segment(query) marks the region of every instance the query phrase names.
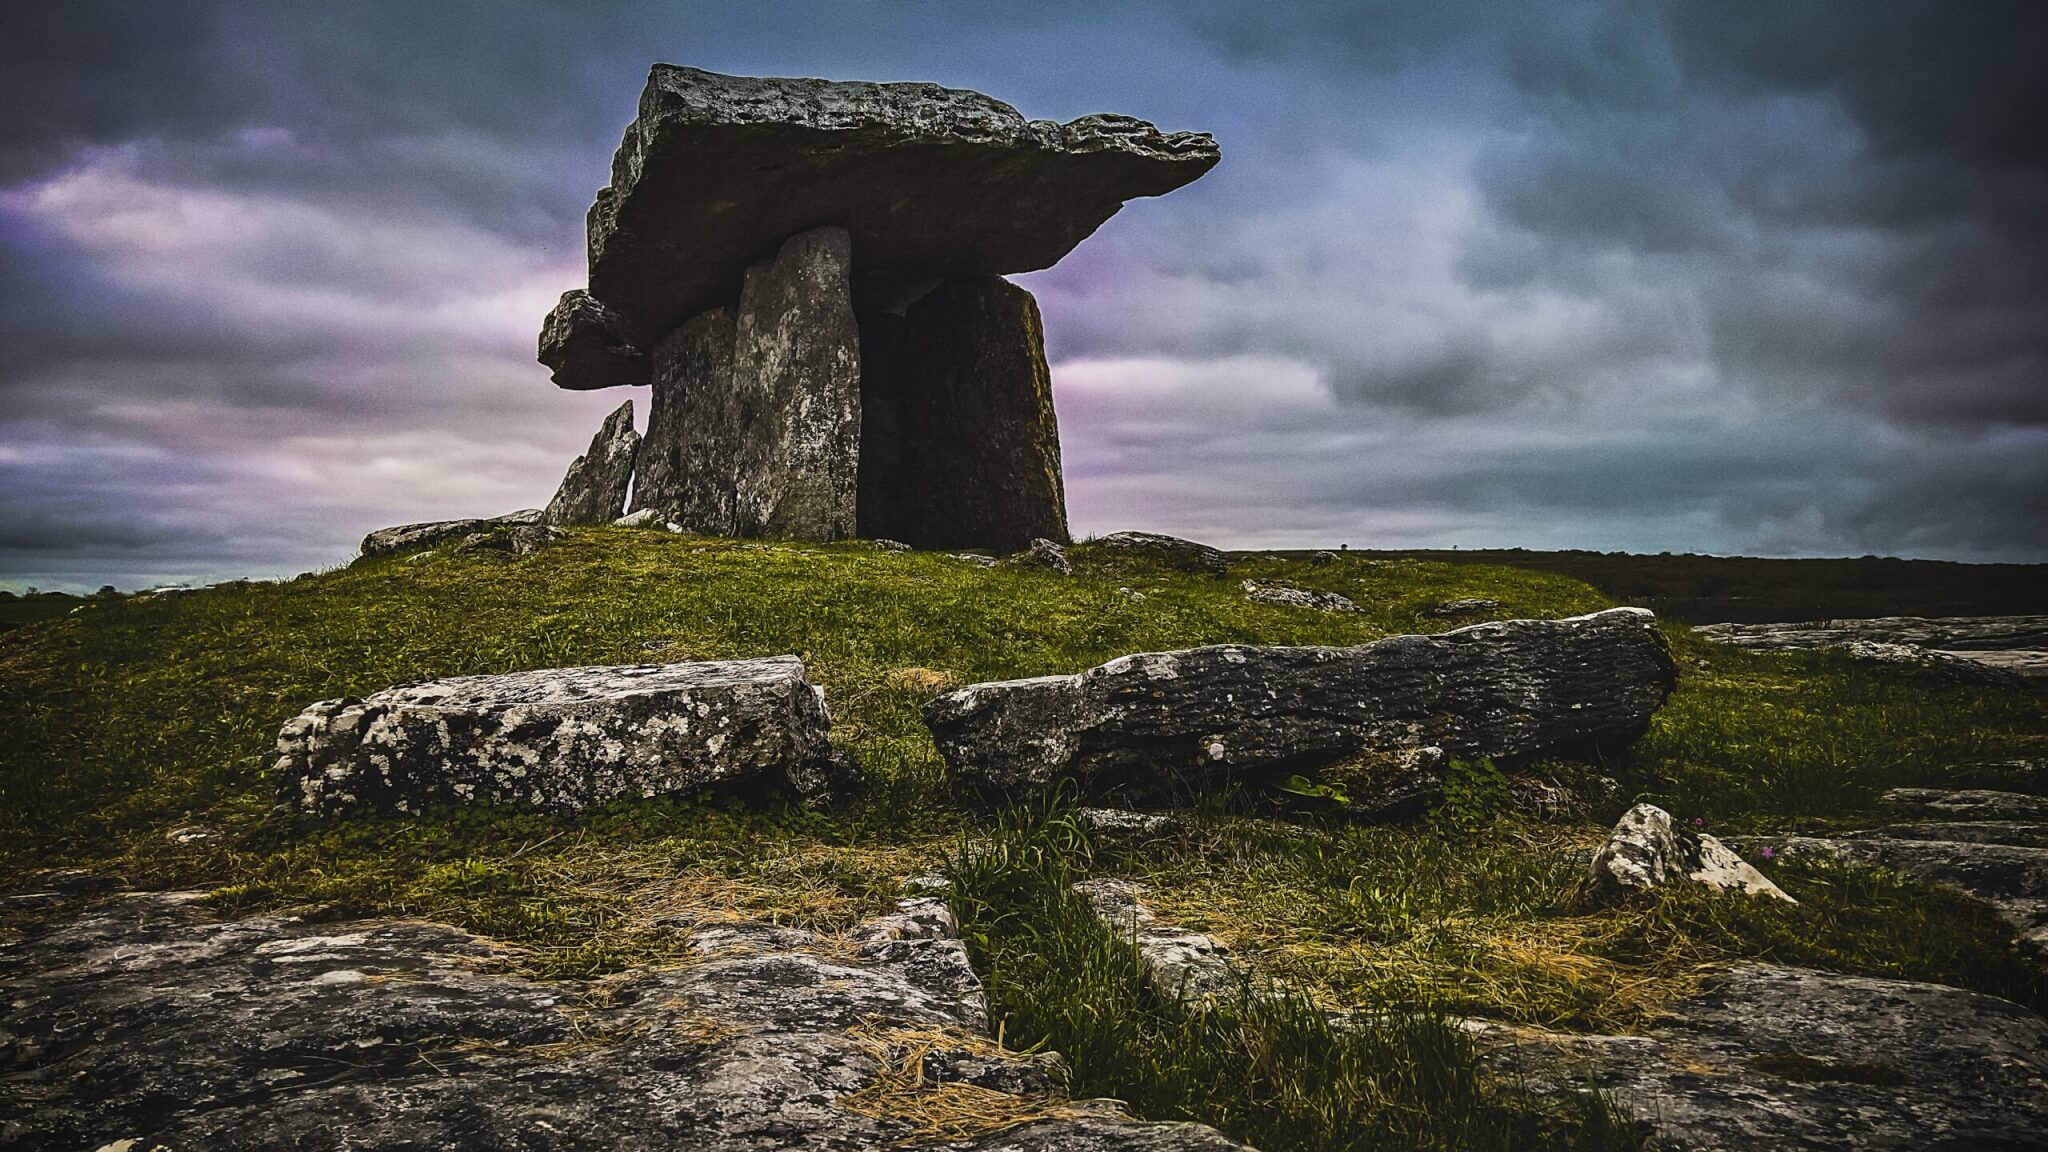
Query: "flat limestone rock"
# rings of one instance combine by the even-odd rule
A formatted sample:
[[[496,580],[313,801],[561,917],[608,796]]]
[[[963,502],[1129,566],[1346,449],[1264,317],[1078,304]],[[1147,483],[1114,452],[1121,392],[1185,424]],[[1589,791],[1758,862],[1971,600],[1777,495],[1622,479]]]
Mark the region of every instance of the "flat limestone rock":
[[[1005,553],[1022,552],[1040,538],[1060,545],[1069,541],[1057,423],[1038,307],[1029,292],[996,276],[948,279],[898,316],[875,311],[861,316],[862,426],[859,495],[861,536],[895,538],[924,549],[983,547]]]
[[[1945,884],[1967,893],[1996,908],[2019,935],[2048,947],[2048,848],[1970,839],[1930,839],[1914,836],[1896,836],[1877,830],[1831,838],[1805,837],[1746,837],[1745,846],[1770,847],[1779,855],[1825,854],[1887,869],[1927,882]]]
[[[2048,1120],[2048,1021],[2018,1004],[1950,987],[1745,963],[1712,978],[1700,993],[1667,1007],[1668,1021],[1636,1036],[1580,1036],[1496,1027],[1477,1036],[1495,1068],[1540,1094],[1566,1098],[1598,1086],[1654,1134],[1656,1147],[1677,1152],[1722,1152],[1729,1149],[1965,1150],[2038,1148]]]
[[[823,227],[788,238],[772,261],[748,268],[737,314],[731,384],[738,413],[739,439],[731,461],[735,469],[734,532],[740,536],[829,541],[856,535],[858,472],[862,431],[860,338],[848,288],[851,251],[846,230]]]
[[[2048,796],[1986,789],[1962,789],[1894,788],[1882,794],[1880,801],[1888,807],[1955,819],[1976,820],[2026,820],[2048,823]]]
[[[1330,761],[1358,752],[1436,746],[1455,757],[1521,757],[1622,743],[1639,736],[1675,684],[1675,669],[1651,612],[1621,608],[1569,619],[1492,622],[1432,636],[1400,636],[1349,648],[1228,645],[1124,656],[1079,674],[971,685],[926,703],[923,715],[957,780],[997,790],[1039,790],[1067,776],[1113,783],[1171,773],[1198,774]]]
[[[1722,623],[1695,627],[1693,632],[1708,640],[1756,651],[1781,651],[1832,648],[1875,662],[1925,665],[1939,671],[1978,675],[1987,680],[2048,676],[2048,615],[1962,617],[1886,617],[1755,624]]]
[[[629,399],[607,417],[584,455],[576,458],[542,517],[543,524],[561,526],[610,524],[623,514],[641,437],[633,428],[633,405]]]
[[[324,816],[359,810],[415,812],[432,803],[487,802],[548,811],[574,811],[618,800],[700,789],[713,784],[785,779],[807,795],[823,793],[832,783],[823,692],[806,681],[800,659],[782,656],[749,660],[550,669],[502,675],[458,677],[399,686],[364,697],[318,702],[284,725],[278,739],[279,801]]]
[[[636,346],[624,319],[582,288],[566,292],[544,320],[539,339],[538,360],[551,369],[554,384],[568,390],[590,390],[622,385],[645,385],[652,379],[647,354]]]
[[[1098,916],[1136,948],[1146,981],[1163,996],[1189,1003],[1227,1002],[1246,988],[1246,982],[1232,962],[1229,947],[1209,936],[1162,922],[1143,902],[1145,886],[1121,879],[1101,878],[1076,883],[1074,890],[1090,901]]]
[[[1133,531],[1120,531],[1086,542],[1088,551],[1113,557],[1143,560],[1182,570],[1220,576],[1227,572],[1229,561],[1227,555],[1216,548],[1194,541],[1163,534]]]
[[[743,924],[696,931],[684,963],[611,979],[603,988],[528,979],[498,947],[450,926],[389,918],[314,924],[276,915],[218,922],[203,913],[197,892],[126,895],[63,913],[46,928],[0,950],[0,991],[9,1007],[0,1055],[0,1148],[266,1150],[543,1149],[585,1152],[626,1148],[753,1152],[776,1147],[857,1151],[931,1142],[916,1112],[945,1089],[974,1092],[983,1127],[943,1146],[963,1152],[1230,1152],[1241,1147],[1200,1125],[1140,1123],[1107,1103],[1067,1101],[1053,1082],[1059,1058],[1000,1051],[982,1021],[981,988],[949,919],[918,900],[857,928],[838,948],[796,929]]]
[[[497,517],[475,518],[408,524],[375,530],[367,534],[360,545],[361,554],[367,558],[421,552],[446,542],[459,540],[478,533],[538,524],[543,514],[540,509],[528,509]]]
[[[866,295],[907,298],[941,278],[1031,271],[1051,266],[1132,198],[1165,194],[1201,176],[1219,160],[1213,138],[1202,133],[1165,133],[1133,117],[1093,114],[1065,124],[1027,120],[1010,106],[982,94],[924,83],[874,83],[732,76],[658,63],[612,163],[611,185],[600,192],[588,218],[590,292],[622,315],[643,340],[654,340],[698,313],[737,299],[746,269],[793,235],[827,224],[849,231]]]

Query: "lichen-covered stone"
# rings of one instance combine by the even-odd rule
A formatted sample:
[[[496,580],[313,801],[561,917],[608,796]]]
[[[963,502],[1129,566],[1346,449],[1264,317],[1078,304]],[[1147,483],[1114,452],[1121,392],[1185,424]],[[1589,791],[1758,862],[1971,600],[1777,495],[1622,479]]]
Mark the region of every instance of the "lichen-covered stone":
[[[1362,751],[1436,746],[1456,757],[1525,757],[1622,743],[1637,737],[1675,684],[1675,669],[1652,615],[1642,609],[1613,609],[1586,617],[1482,623],[1434,636],[1401,636],[1350,648],[1229,645],[1125,656],[1076,675],[971,685],[928,702],[923,715],[957,780],[1001,790],[1039,790],[1067,776],[1116,782],[1167,773],[1189,775],[1331,761]]]
[[[1830,838],[1804,837],[1750,837],[1745,843],[1758,848],[1769,847],[1778,855],[1824,854],[1894,871],[1926,882],[1950,885],[1995,907],[2020,936],[2048,947],[2048,847],[1990,841],[1983,837],[1932,839],[1925,836],[1901,835],[1880,829]]]
[[[553,383],[568,390],[589,390],[622,385],[643,385],[650,382],[650,366],[646,353],[636,345],[625,320],[583,289],[566,291],[544,320],[539,338],[538,360],[551,369]]]
[[[1832,648],[1871,662],[1912,665],[1952,675],[1995,682],[2032,677],[2048,677],[2048,615],[1962,617],[1889,617],[1753,624],[1720,623],[1696,627],[1693,631],[1704,639],[1757,651],[1776,651]]]
[[[1653,804],[1637,804],[1621,817],[1607,841],[1595,855],[1590,872],[1597,886],[1645,891],[1683,880],[1718,891],[1770,896],[1788,902],[1797,902],[1712,835],[1678,828],[1669,813]]]
[[[862,424],[860,340],[849,292],[851,248],[844,228],[818,228],[788,238],[772,261],[749,268],[737,314],[731,377],[739,436],[731,461],[736,473],[732,529],[737,535],[824,541],[853,537],[858,529],[856,505]]]
[[[1218,161],[1216,146],[1207,134],[1167,134],[1131,117],[1095,114],[1064,124],[1026,120],[1008,105],[978,93],[919,83],[871,83],[731,76],[662,64],[655,66],[588,221],[590,289],[649,340],[704,310],[736,299],[746,268],[789,236],[829,222],[849,231],[867,294],[888,298],[949,277],[1031,271],[1052,265],[1133,197],[1162,195],[1200,176]]]
[[[1880,796],[1880,803],[1895,809],[1958,820],[2018,820],[2048,823],[2048,796],[1984,789],[1895,788],[1887,791]]]
[[[800,659],[784,656],[751,660],[551,669],[505,675],[460,677],[399,686],[362,698],[322,701],[285,724],[278,738],[279,798],[290,806],[325,815],[359,810],[416,811],[432,803],[489,802],[550,811],[573,811],[614,801],[752,780],[789,781],[808,794],[830,787],[828,721],[822,692],[806,681]]]
[[[1063,545],[1069,538],[1057,424],[1038,308],[1029,292],[998,277],[948,279],[898,315],[872,311],[861,316],[863,424],[859,490],[861,534],[899,538],[921,548],[985,547],[1006,553],[1024,550],[1037,538]]]
[[[629,399],[606,418],[585,454],[575,459],[541,518],[543,524],[556,526],[607,525],[623,515],[640,439],[633,426],[633,405]]]
[[[1084,1111],[1056,1094],[1057,1056],[1000,1052],[979,1024],[980,987],[949,924],[917,905],[854,931],[852,954],[801,931],[747,925],[699,931],[707,944],[683,963],[607,981],[601,997],[585,984],[540,982],[518,974],[517,958],[452,927],[394,919],[312,924],[279,915],[221,922],[204,915],[196,893],[122,896],[58,918],[48,929],[0,948],[0,999],[8,1008],[0,1038],[0,1148],[298,1150],[675,1149],[739,1152],[786,1148],[865,1152],[930,1138],[916,1126],[914,1095],[897,1112],[858,1106],[916,1043],[923,1083],[909,1094],[972,1084],[988,1130],[944,1145],[962,1152],[1228,1152],[1239,1147],[1200,1126],[1135,1122],[1107,1104]]]

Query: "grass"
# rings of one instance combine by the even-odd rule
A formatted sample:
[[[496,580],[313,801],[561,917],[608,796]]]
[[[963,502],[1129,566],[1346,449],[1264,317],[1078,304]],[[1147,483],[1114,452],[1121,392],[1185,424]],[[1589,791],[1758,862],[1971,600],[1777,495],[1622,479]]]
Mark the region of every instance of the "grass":
[[[1461,767],[1448,808],[1414,827],[1359,826],[1251,779],[1194,794],[1195,816],[1165,838],[1095,846],[1039,816],[994,813],[954,797],[916,709],[933,694],[960,683],[1075,670],[1127,652],[1226,642],[1343,644],[1456,626],[1425,611],[1441,599],[1502,600],[1499,616],[1563,616],[1608,606],[1601,593],[1566,576],[1499,566],[1348,554],[1329,564],[1269,555],[1241,557],[1226,580],[1077,548],[1074,577],[847,545],[781,546],[596,528],[523,559],[490,552],[371,562],[280,583],[81,603],[79,611],[0,634],[0,887],[42,883],[44,869],[83,868],[137,887],[203,887],[224,914],[287,907],[316,918],[396,913],[441,919],[513,944],[538,975],[586,978],[678,957],[693,925],[750,918],[834,934],[889,906],[903,879],[953,855],[954,880],[1007,1042],[1058,1047],[1073,1065],[1076,1092],[1120,1096],[1150,1116],[1201,1116],[1266,1148],[1629,1146],[1609,1109],[1560,1114],[1485,1076],[1452,1014],[1573,1028],[1637,1025],[1692,987],[1704,965],[1745,957],[1955,983],[2042,1006],[2041,967],[1981,905],[1874,872],[1787,861],[1774,870],[1799,907],[1675,894],[1592,906],[1577,892],[1580,859],[1625,804],[1646,797],[1722,833],[1811,830],[1864,821],[1884,787],[1978,783],[1969,763],[2048,754],[2048,710],[2034,689],[1965,687],[1816,654],[1760,655],[1711,647],[1669,627],[1681,686],[1634,749],[1611,764],[1537,766],[1562,780],[1613,777],[1619,789],[1565,824],[1528,824],[1503,813],[1504,784],[1489,768]],[[568,817],[456,808],[416,817],[318,821],[272,811],[275,731],[305,704],[408,680],[549,666],[753,656],[797,652],[829,694],[836,743],[864,763],[868,787],[821,811],[783,797],[677,796]],[[1133,958],[1063,888],[1069,877],[1110,872],[1146,879],[1162,914],[1225,938],[1283,993],[1191,1014],[1137,986]],[[1246,601],[1237,584],[1246,577],[1343,594],[1363,611],[1336,615]],[[1333,1032],[1324,1009],[1377,1010],[1373,1026]],[[957,1121],[988,1102],[954,1100]]]

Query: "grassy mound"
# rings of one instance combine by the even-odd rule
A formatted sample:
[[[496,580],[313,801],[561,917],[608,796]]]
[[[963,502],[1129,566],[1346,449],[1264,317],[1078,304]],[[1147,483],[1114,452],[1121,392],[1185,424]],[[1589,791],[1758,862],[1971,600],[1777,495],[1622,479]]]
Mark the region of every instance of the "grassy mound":
[[[1392,557],[1243,558],[1225,579],[1078,548],[1074,577],[849,545],[783,546],[596,528],[524,559],[493,552],[380,561],[283,582],[84,604],[69,616],[0,633],[0,884],[19,888],[50,868],[85,868],[137,887],[202,886],[224,912],[289,906],[308,916],[411,914],[446,920],[519,944],[538,973],[581,978],[678,955],[691,924],[758,918],[834,933],[886,907],[904,878],[949,857],[1005,1040],[1060,1048],[1073,1061],[1076,1090],[1128,1099],[1151,1115],[1201,1117],[1265,1148],[1412,1146],[1607,1146],[1632,1140],[1604,1110],[1553,1116],[1485,1078],[1446,1012],[1571,1028],[1636,1024],[1693,985],[1703,965],[1744,956],[1953,983],[2048,1007],[2041,967],[1982,906],[1866,870],[1777,866],[1800,907],[1679,895],[1590,909],[1577,900],[1574,858],[1629,801],[1651,798],[1717,832],[1805,830],[1864,821],[1878,792],[1891,785],[1976,783],[1962,765],[2048,752],[2048,712],[2038,691],[1967,686],[1853,665],[1827,654],[1756,655],[1708,647],[1671,627],[1681,688],[1623,762],[1545,766],[1561,777],[1611,775],[1622,789],[1575,824],[1517,820],[1479,780],[1430,822],[1398,829],[1354,826],[1250,779],[1199,792],[1196,815],[1169,836],[1113,849],[1055,833],[1058,818],[989,812],[953,799],[916,708],[954,684],[1075,670],[1127,652],[1222,642],[1341,644],[1454,626],[1425,612],[1438,601],[1479,596],[1503,602],[1499,616],[1565,616],[1609,605],[1592,587],[1553,573]],[[273,811],[272,743],[280,723],[310,702],[423,678],[543,667],[770,655],[797,652],[829,694],[837,742],[868,768],[867,791],[824,811],[710,795],[629,804],[572,818],[471,809],[404,819],[315,821]],[[1063,895],[1066,879],[1104,872],[1145,878],[1162,913],[1220,936],[1291,995],[1195,1017],[1145,999],[1117,945]],[[1247,577],[1344,594],[1363,611],[1338,615],[1247,601],[1238,584]],[[1387,1027],[1331,1039],[1322,1008],[1390,1011]]]

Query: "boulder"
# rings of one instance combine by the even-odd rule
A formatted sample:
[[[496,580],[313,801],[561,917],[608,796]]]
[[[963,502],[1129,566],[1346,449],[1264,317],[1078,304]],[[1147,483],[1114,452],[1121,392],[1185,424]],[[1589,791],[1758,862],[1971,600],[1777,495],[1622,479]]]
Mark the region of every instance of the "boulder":
[[[1675,685],[1675,669],[1651,612],[1613,608],[1587,617],[1483,623],[1433,636],[1401,636],[1348,648],[1231,645],[1128,655],[1078,674],[970,685],[925,704],[924,718],[957,780],[1001,791],[1039,790],[1067,776],[1111,782],[1169,774],[1218,775],[1249,769],[1327,763],[1358,752],[1435,746],[1458,758],[1519,758],[1584,751],[1634,740]]]
[[[1119,559],[1138,559],[1185,571],[1222,575],[1228,571],[1228,557],[1218,549],[1193,541],[1167,535],[1123,530],[1089,541],[1089,549]]]
[[[1164,194],[1200,176],[1218,161],[1217,147],[1206,133],[1165,133],[1129,116],[1093,115],[1065,124],[1025,120],[1013,107],[981,94],[923,83],[871,83],[730,76],[658,63],[612,163],[611,185],[599,193],[588,218],[589,289],[648,340],[738,296],[747,268],[790,236],[829,222],[847,230],[860,263],[861,295],[888,305],[944,278],[1032,271],[1055,263],[1131,198]]]
[[[738,535],[807,540],[838,540],[857,534],[856,500],[861,438],[860,340],[848,288],[851,251],[845,229],[820,227],[784,241],[774,260],[749,267],[736,319],[732,382],[740,435],[731,459],[735,471],[734,530]]]
[[[1769,896],[1797,903],[1765,876],[1713,836],[1677,827],[1667,811],[1643,802],[1625,813],[1592,861],[1591,874],[1596,887],[1647,891],[1685,879],[1717,891]]]
[[[375,530],[366,535],[360,545],[362,556],[369,558],[425,551],[445,542],[462,539],[478,533],[538,523],[542,515],[540,509],[529,509],[497,517],[416,523]]]
[[[1031,541],[1027,549],[998,563],[1004,566],[1014,568],[1032,568],[1046,570],[1062,576],[1073,575],[1073,566],[1066,550],[1063,546],[1049,539],[1039,538]]]
[[[623,514],[640,438],[633,426],[633,405],[629,399],[607,417],[584,455],[575,459],[542,516],[542,523],[555,526],[608,525]]]
[[[800,659],[784,656],[761,659],[632,666],[560,668],[501,675],[459,677],[398,686],[364,697],[318,702],[284,725],[278,739],[278,795],[283,804],[326,816],[360,810],[415,812],[430,804],[488,802],[549,811],[574,811],[618,800],[700,789],[714,784],[786,780],[807,796],[824,793],[833,781],[823,692],[806,681]]]
[[[1068,540],[1058,431],[1038,309],[1030,293],[996,276],[947,279],[899,315],[873,311],[860,317],[862,419],[859,498],[862,535],[896,537],[923,549],[984,547],[1004,552],[1022,551],[1037,537],[1064,544]]]
[[[706,311],[664,337],[655,347],[653,388],[648,430],[637,461],[632,508],[661,510],[671,523],[700,534],[727,536],[735,534],[734,504],[743,427],[740,400],[733,373],[737,315],[730,307]]]
[[[683,1149],[740,1152],[777,1148],[852,1150],[935,1144],[962,1152],[1225,1152],[1241,1147],[1197,1124],[1137,1122],[1112,1103],[1071,1101],[1058,1088],[1059,1057],[1003,1050],[986,1031],[980,985],[941,905],[914,900],[836,940],[756,923],[695,927],[681,962],[612,977],[602,988],[524,976],[518,955],[451,926],[394,918],[315,923],[275,914],[219,922],[205,912],[200,893],[144,893],[58,910],[47,927],[0,949],[0,981],[8,1007],[0,1070],[26,1108],[0,1102],[0,1145],[25,1149],[351,1149]],[[973,1102],[972,1116],[940,1127],[928,1115],[963,1097]]]
[[[550,525],[538,524],[507,525],[492,526],[464,537],[454,545],[451,551],[455,554],[483,551],[507,552],[520,557],[528,556],[545,546],[569,535],[565,530]]]
[[[1326,612],[1355,612],[1359,610],[1357,605],[1346,597],[1335,593],[1311,590],[1253,580],[1246,580],[1241,584],[1246,597],[1254,602],[1304,608]]]
[[[566,291],[545,319],[539,336],[538,361],[550,368],[555,385],[569,390],[588,390],[623,385],[644,385],[651,382],[651,370],[647,354],[636,346],[625,320],[585,290]]]
[[[646,528],[662,528],[665,524],[665,517],[662,510],[654,508],[643,508],[625,515],[613,521],[613,527]]]
[[[1635,1036],[1585,1036],[1493,1026],[1474,1033],[1498,1073],[1540,1095],[1563,1100],[1601,1089],[1667,1152],[1723,1152],[1730,1149],[2022,1149],[2039,1147],[2048,1118],[2048,1021],[2018,1004],[1951,987],[1744,962],[1710,975],[1700,992],[1665,1007],[1654,1026]]]

